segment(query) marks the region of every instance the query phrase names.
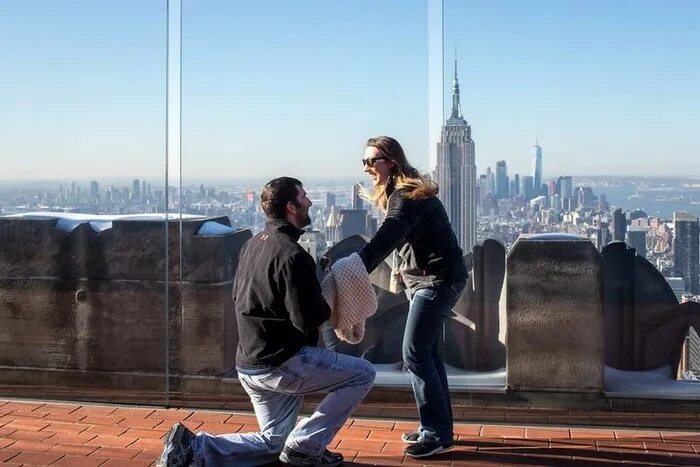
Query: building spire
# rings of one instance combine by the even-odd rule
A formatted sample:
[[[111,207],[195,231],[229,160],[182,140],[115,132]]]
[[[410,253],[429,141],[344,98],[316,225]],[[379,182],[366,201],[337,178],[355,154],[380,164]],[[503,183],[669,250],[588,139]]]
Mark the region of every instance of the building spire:
[[[458,78],[457,67],[457,59],[455,55],[455,72],[453,85],[452,90],[452,105],[451,118],[462,118],[461,106],[460,103],[460,95]],[[456,49],[455,54],[456,56]]]

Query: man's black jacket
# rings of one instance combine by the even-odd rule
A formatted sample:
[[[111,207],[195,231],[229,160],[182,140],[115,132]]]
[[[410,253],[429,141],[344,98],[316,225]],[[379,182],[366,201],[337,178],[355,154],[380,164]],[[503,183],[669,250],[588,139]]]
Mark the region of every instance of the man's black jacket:
[[[272,220],[267,222],[265,229],[245,243],[241,252],[233,287],[234,305],[238,324],[239,338],[235,365],[242,369],[259,369],[277,367],[296,354],[304,345],[315,346],[318,341],[318,327],[330,317],[330,309],[321,294],[321,288],[317,279],[314,260],[297,242],[303,231],[283,220]]]

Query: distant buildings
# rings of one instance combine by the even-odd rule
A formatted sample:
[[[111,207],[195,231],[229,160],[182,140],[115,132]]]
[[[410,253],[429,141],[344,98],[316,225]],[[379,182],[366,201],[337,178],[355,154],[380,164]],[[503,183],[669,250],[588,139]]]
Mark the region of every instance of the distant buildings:
[[[471,128],[462,115],[460,101],[460,94],[457,73],[457,63],[455,59],[455,74],[452,92],[452,108],[450,117],[442,128],[440,140],[437,145],[437,163],[436,168],[437,182],[440,188],[439,196],[445,207],[447,214],[460,245],[465,252],[471,250],[476,240],[476,178],[475,149],[471,134]]]
[[[256,195],[254,191],[249,191],[244,194],[243,206],[246,211],[250,210],[254,211],[257,204],[257,200]]]
[[[298,242],[313,258],[315,262],[326,250],[326,242],[325,237],[322,232],[312,230],[308,230],[299,238]]]
[[[673,212],[674,233],[673,242],[673,253],[675,274],[679,277],[683,277],[685,284],[686,292],[693,294],[700,294],[699,270],[700,268],[700,234],[698,217],[684,212]]]
[[[683,303],[683,296],[685,293],[685,283],[682,277],[665,277],[666,280],[674,294],[679,303]]]
[[[92,205],[98,204],[99,200],[99,184],[97,181],[93,180],[90,183],[90,204],[94,204]]]
[[[339,212],[338,225],[340,241],[353,235],[367,235],[367,211],[363,209],[341,209]]]
[[[680,379],[697,381],[700,377],[700,337],[695,329],[691,326],[688,331],[681,349],[681,357],[679,363],[679,373]]]

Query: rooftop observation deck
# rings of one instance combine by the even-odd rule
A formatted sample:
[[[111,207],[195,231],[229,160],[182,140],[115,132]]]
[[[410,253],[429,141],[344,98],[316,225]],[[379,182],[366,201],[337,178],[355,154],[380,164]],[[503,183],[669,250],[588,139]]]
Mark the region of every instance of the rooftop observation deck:
[[[190,428],[216,432],[256,429],[249,402],[232,372],[237,336],[230,291],[240,249],[251,233],[230,228],[227,218],[192,218],[169,221],[167,246],[163,219],[67,220],[49,216],[41,218],[0,218],[0,397],[0,462],[31,465],[135,465],[152,463],[161,448],[159,439],[173,420],[184,420]],[[522,237],[508,253],[498,242],[488,240],[464,256],[472,277],[445,329],[444,348],[460,442],[456,450],[424,465],[614,463],[624,461],[647,465],[698,464],[700,384],[678,379],[688,361],[683,341],[691,326],[700,330],[698,303],[679,304],[663,276],[623,243],[612,243],[599,253],[588,240],[577,237]],[[399,432],[415,427],[417,417],[406,371],[401,368],[400,343],[408,302],[405,296],[389,293],[389,264],[383,264],[372,275],[380,310],[368,322],[364,342],[351,346],[328,340],[339,351],[367,358],[378,366],[378,383],[334,443],[356,465],[422,464],[402,458]],[[353,236],[336,245],[328,254],[337,259],[359,249],[366,240]],[[307,411],[315,398],[307,398]]]

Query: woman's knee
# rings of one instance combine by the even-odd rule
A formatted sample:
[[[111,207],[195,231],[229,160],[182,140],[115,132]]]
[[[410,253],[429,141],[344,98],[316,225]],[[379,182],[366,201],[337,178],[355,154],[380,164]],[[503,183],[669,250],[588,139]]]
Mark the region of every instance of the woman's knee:
[[[417,349],[410,346],[404,346],[403,351],[403,362],[405,367],[410,371],[415,373],[432,361],[432,355],[430,351],[426,349],[426,350]]]

